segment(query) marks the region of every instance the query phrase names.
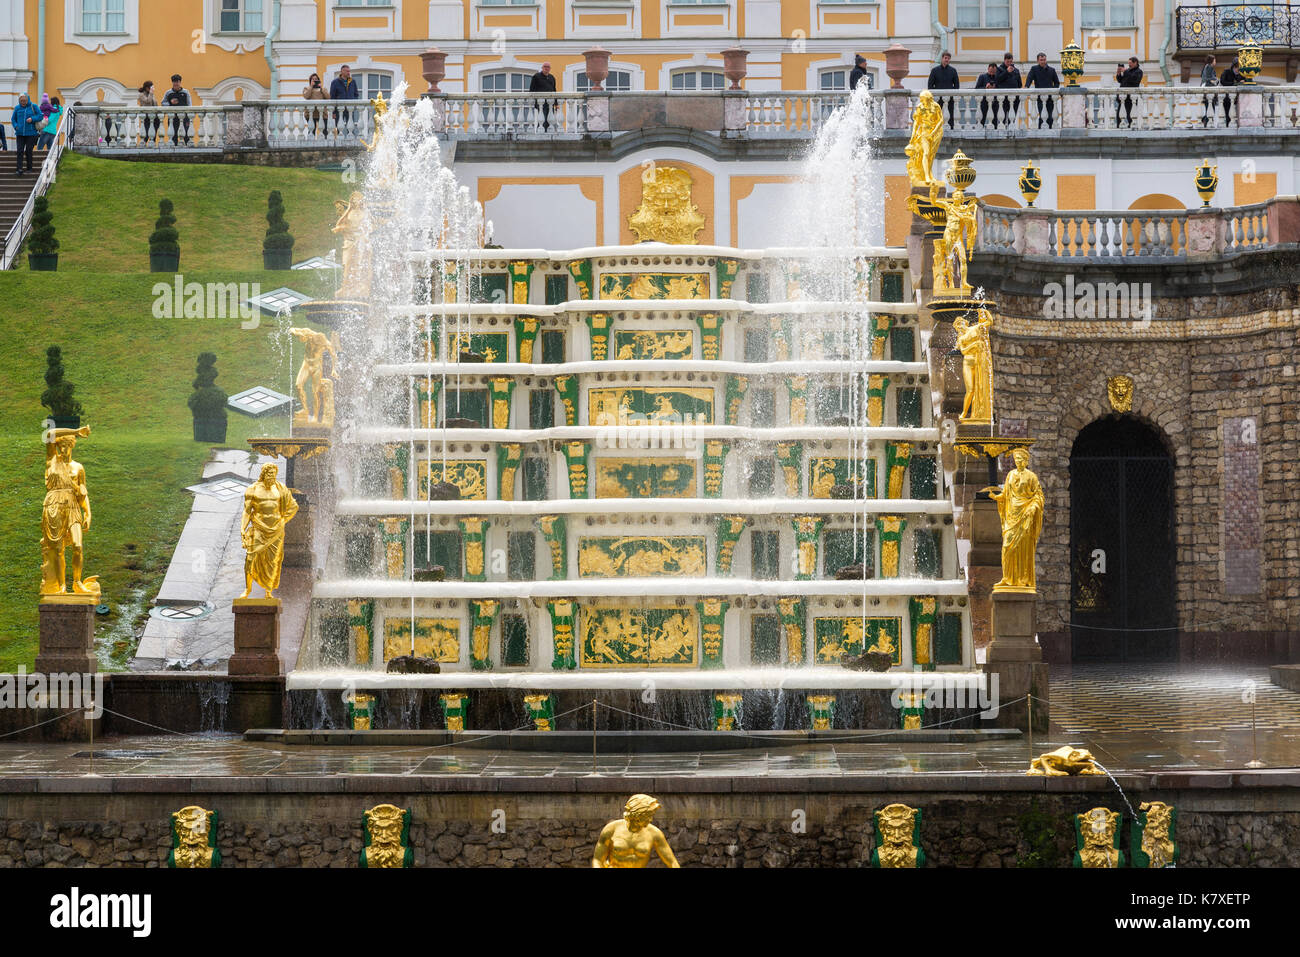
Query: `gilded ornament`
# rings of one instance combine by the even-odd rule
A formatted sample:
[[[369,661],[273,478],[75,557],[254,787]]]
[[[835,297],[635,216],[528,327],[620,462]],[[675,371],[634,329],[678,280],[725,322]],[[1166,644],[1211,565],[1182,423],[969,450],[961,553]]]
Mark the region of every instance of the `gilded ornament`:
[[[365,811],[363,815],[363,828],[364,846],[360,856],[360,867],[365,868],[409,868],[413,866],[413,852],[409,845],[409,829],[411,813],[409,809],[402,809],[390,804],[383,804]]]
[[[984,489],[997,504],[1002,526],[1002,579],[992,587],[994,592],[1036,593],[1035,549],[1042,527],[1046,499],[1037,475],[1028,469],[1029,455],[1027,449],[1019,448],[1012,452],[1016,466],[1001,488],[991,487]]]
[[[934,241],[934,289],[936,293],[956,293],[967,296],[972,292],[968,280],[969,259],[973,252],[977,233],[976,213],[977,197],[966,196],[964,189],[974,178],[974,170],[969,158],[959,150],[950,161],[947,177],[954,190],[950,197],[937,196],[937,184],[931,186],[930,202],[944,210],[946,219],[942,236]]]
[[[917,841],[921,815],[919,810],[900,803],[895,803],[876,811],[874,815],[876,839],[876,847],[872,853],[871,866],[881,868],[916,868],[924,865],[925,856]]]
[[[1144,802],[1139,805],[1139,815],[1134,827],[1134,843],[1131,866],[1157,869],[1176,866],[1179,850],[1174,840],[1174,832],[1176,813],[1172,806],[1161,802]]]
[[[277,480],[278,468],[273,463],[262,466],[258,482],[246,488],[241,523],[241,542],[246,551],[245,572],[246,588],[240,598],[248,598],[254,583],[263,587],[267,598],[273,598],[274,589],[278,587],[284,553],[285,528],[290,520],[297,514],[299,507],[290,490]]]
[[[204,809],[198,806],[187,806],[171,814],[172,845],[167,858],[167,867],[179,869],[206,869],[219,867],[222,857],[216,843],[218,820],[217,812]]]
[[[936,188],[941,184],[933,178],[932,169],[944,132],[944,121],[941,108],[927,89],[920,93],[913,117],[911,136],[905,150],[907,158],[907,172],[913,188]]]
[[[1126,413],[1131,411],[1133,396],[1133,378],[1127,375],[1117,375],[1107,378],[1107,394],[1112,410],[1118,413]]]
[[[1041,171],[1031,160],[1026,162],[1022,169],[1018,182],[1018,187],[1026,203],[1027,208],[1032,208],[1035,200],[1039,194],[1042,186]]]
[[[330,231],[341,237],[342,246],[340,257],[343,281],[336,294],[340,299],[363,300],[369,297],[370,280],[369,273],[370,266],[368,248],[360,244],[362,232],[365,226],[364,196],[360,191],[353,191],[348,201],[336,200],[334,205],[340,216]]]
[[[1077,850],[1074,859],[1074,866],[1092,869],[1113,869],[1123,866],[1123,856],[1118,847],[1120,817],[1119,813],[1100,807],[1075,816]]]
[[[981,308],[978,312],[978,320],[973,324],[960,317],[953,321],[953,328],[957,335],[956,345],[963,355],[963,378],[965,389],[965,398],[959,421],[974,425],[990,424],[992,420],[993,373],[990,334],[995,320],[989,310]]]
[[[1203,159],[1201,166],[1196,169],[1194,183],[1197,191],[1203,202],[1203,207],[1208,207],[1217,189],[1219,181],[1217,170],[1217,165],[1212,165],[1208,159]]]
[[[327,352],[331,358],[331,371],[336,372],[338,360],[334,345],[326,334],[304,327],[294,327],[289,330],[291,336],[304,344],[305,354],[294,384],[303,409],[294,415],[294,425],[315,424],[332,427],[334,416],[334,378],[324,376],[324,357]]]
[[[695,242],[697,233],[704,228],[705,218],[691,201],[692,178],[686,169],[652,164],[642,175],[642,202],[628,220],[628,227],[636,235],[639,242],[651,241],[674,244],[690,244]]]
[[[84,467],[72,458],[76,439],[90,436],[89,425],[77,429],[51,428],[44,433],[46,494],[43,501],[41,523],[42,581],[39,594],[47,596],[68,594],[65,550],[72,548],[72,595],[83,596],[86,602],[97,603],[102,592],[96,575],[83,578],[83,532],[89,530],[92,518]]]
[[[653,852],[667,868],[680,868],[679,864],[662,831],[651,823],[654,814],[661,806],[657,800],[647,794],[635,794],[629,798],[625,805],[622,818],[606,824],[598,837],[592,857],[592,868],[635,868],[647,866]]]
[[[1034,776],[1057,776],[1100,775],[1106,773],[1096,765],[1095,760],[1088,750],[1071,747],[1067,745],[1033,759],[1028,774]]]

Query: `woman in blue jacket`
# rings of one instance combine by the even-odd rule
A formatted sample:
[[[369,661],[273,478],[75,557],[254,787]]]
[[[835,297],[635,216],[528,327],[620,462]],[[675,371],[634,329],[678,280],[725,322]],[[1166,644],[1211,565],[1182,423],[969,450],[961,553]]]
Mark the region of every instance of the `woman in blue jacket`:
[[[43,117],[39,108],[32,104],[26,94],[20,94],[18,102],[12,113],[11,121],[17,141],[16,152],[17,167],[15,175],[23,175],[23,157],[26,156],[26,168],[28,172],[32,171],[32,154],[39,131],[35,126]]]

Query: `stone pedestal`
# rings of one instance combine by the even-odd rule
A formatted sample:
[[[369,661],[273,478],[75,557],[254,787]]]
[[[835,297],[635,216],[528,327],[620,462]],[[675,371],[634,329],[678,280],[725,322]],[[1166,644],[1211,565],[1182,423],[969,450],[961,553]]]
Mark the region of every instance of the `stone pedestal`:
[[[992,639],[992,586],[1001,579],[1001,523],[996,504],[991,499],[975,497],[966,507],[963,514],[968,517],[971,547],[968,557],[967,579],[970,600],[973,642],[976,648],[987,648]]]
[[[300,506],[298,512],[285,526],[284,554],[282,568],[311,568],[315,562],[312,548],[313,534],[313,510],[309,501],[295,490],[295,498]]]
[[[228,662],[228,675],[280,676],[284,674],[283,664],[279,655],[279,624],[281,601],[275,598],[237,598],[232,602],[235,619],[234,642],[235,651]]]
[[[73,595],[42,596],[39,607],[39,646],[34,668],[37,673],[92,673],[97,671],[97,659],[93,650],[95,599],[90,596]]]
[[[987,652],[985,672],[997,676],[997,697],[999,702],[1010,702],[1028,695],[1034,695],[1033,722],[1035,731],[1046,732],[1050,715],[1048,703],[1048,667],[1042,660],[1042,653],[1036,639],[1036,621],[1037,593],[992,592],[992,622],[993,640]],[[1003,704],[995,721],[997,727],[1016,727],[1026,731],[1029,726],[1029,709],[1027,701],[1019,701],[1015,704]]]

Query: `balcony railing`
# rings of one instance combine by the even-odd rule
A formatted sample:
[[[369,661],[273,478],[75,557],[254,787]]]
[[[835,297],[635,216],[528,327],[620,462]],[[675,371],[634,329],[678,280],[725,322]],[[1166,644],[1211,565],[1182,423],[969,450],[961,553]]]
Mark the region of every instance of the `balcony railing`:
[[[1300,7],[1287,4],[1235,4],[1220,6],[1177,6],[1177,45],[1180,50],[1210,50],[1232,48],[1251,42],[1264,46],[1285,47],[1300,46]]]
[[[1182,210],[1074,211],[1006,208],[979,204],[977,251],[987,253],[1081,259],[1118,259],[1141,258],[1182,259],[1214,256],[1270,247],[1270,221],[1277,199],[1264,203],[1247,206]]]

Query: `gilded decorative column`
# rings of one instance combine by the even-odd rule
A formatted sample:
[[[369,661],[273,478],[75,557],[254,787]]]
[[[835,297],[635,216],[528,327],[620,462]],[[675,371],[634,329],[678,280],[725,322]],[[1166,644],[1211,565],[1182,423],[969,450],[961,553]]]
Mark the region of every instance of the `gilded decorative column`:
[[[786,497],[791,498],[802,498],[802,467],[803,449],[801,443],[792,442],[790,443],[778,443],[776,447],[776,457],[784,476]]]
[[[891,499],[902,498],[906,472],[910,459],[912,447],[910,443],[904,442],[888,442],[886,452],[886,474],[887,478],[886,493],[887,497]]]
[[[588,461],[590,449],[590,443],[582,441],[571,441],[564,443],[564,452],[568,468],[568,478],[571,498],[580,499],[588,497]]]
[[[496,429],[508,429],[510,422],[511,396],[515,387],[515,379],[503,377],[490,380],[491,410],[491,428]]]
[[[537,518],[537,523],[549,548],[552,567],[550,581],[567,579],[567,523],[565,515],[544,515]]]
[[[489,522],[485,519],[473,517],[458,518],[458,523],[462,533],[464,556],[464,581],[486,581],[485,542]]]
[[[511,280],[512,304],[525,304],[529,302],[530,279],[535,265],[530,261],[510,261],[508,266]]]
[[[592,263],[590,259],[571,261],[568,265],[568,269],[576,284],[582,300],[594,300],[592,277]]]
[[[720,358],[722,331],[722,319],[717,313],[700,313],[695,315],[695,320],[701,332],[702,354],[704,360],[716,360]]]
[[[747,377],[739,375],[729,375],[726,381],[724,413],[724,421],[726,425],[738,425],[741,408],[744,396],[747,390],[748,382]]]
[[[912,659],[913,667],[926,671],[935,671],[935,629],[937,618],[938,599],[934,597],[910,597],[909,602],[909,617],[912,646]]]
[[[572,670],[576,668],[575,649],[575,638],[578,607],[573,599],[553,599],[546,602],[552,623],[554,652],[552,666],[553,670]]]
[[[591,358],[595,361],[603,361],[608,359],[609,341],[612,330],[612,321],[610,315],[606,313],[589,313],[586,318],[586,322],[589,329]]]
[[[716,693],[714,697],[714,714],[715,724],[714,731],[727,731],[736,730],[736,712],[743,699],[742,694],[732,693]]]
[[[899,730],[917,730],[923,727],[925,696],[923,692],[916,691],[900,692],[899,721]]]
[[[900,567],[901,541],[907,522],[903,517],[892,515],[877,516],[876,523],[881,553],[880,570],[880,578],[898,578]]]
[[[386,574],[389,579],[404,579],[406,575],[406,548],[409,520],[404,518],[387,518],[382,521],[382,540],[385,552]]]
[[[348,623],[354,646],[354,662],[359,666],[367,666],[371,665],[374,633],[374,601],[349,599],[347,604],[348,612]]]
[[[872,427],[879,427],[883,425],[884,419],[885,401],[889,384],[889,378],[884,375],[873,374],[868,376],[867,401],[867,411],[868,425]]]
[[[384,453],[390,479],[391,497],[403,501],[407,496],[407,489],[409,474],[409,449],[406,444],[385,444]]]
[[[715,268],[717,280],[717,298],[724,299],[732,298],[732,287],[738,272],[739,260],[719,257],[716,261]]]
[[[769,352],[771,361],[789,361],[791,357],[792,328],[789,318],[771,316],[769,324],[771,339],[771,345]]]
[[[777,602],[780,620],[786,637],[788,663],[793,666],[803,665],[805,660],[806,613],[803,600],[799,598],[780,598]]]
[[[563,407],[566,426],[576,426],[578,418],[579,382],[576,375],[561,375],[555,377],[553,381]]]
[[[456,732],[465,731],[470,697],[467,693],[448,693],[438,696],[444,717],[445,730]]]
[[[345,701],[346,717],[349,729],[355,731],[368,731],[373,729],[374,696],[358,693],[353,693],[348,695]]]
[[[535,725],[535,730],[542,732],[548,732],[554,730],[554,700],[553,695],[546,693],[525,695],[523,699],[526,708]]]
[[[418,377],[413,380],[416,394],[417,416],[417,428],[433,429],[438,427],[437,405],[442,385],[442,377]]]
[[[718,520],[717,550],[715,564],[717,574],[723,576],[731,574],[735,548],[739,539],[750,519],[744,515],[722,515]]]
[[[725,465],[726,457],[729,451],[729,443],[721,440],[706,440],[704,447],[703,463],[704,467],[704,485],[705,497],[719,497],[722,491],[725,473]]]
[[[423,360],[429,362],[437,361],[440,350],[439,341],[443,324],[442,316],[428,316],[421,323],[421,335],[423,350]]]
[[[812,580],[816,573],[820,535],[825,521],[822,516],[799,516],[791,520],[794,528],[797,553],[797,561],[796,580]]]
[[[724,665],[723,659],[725,616],[729,606],[729,601],[716,598],[707,598],[695,603],[700,616],[702,640],[701,669],[721,669]]]
[[[472,670],[489,670],[493,667],[490,658],[490,637],[493,624],[500,609],[501,601],[494,599],[483,599],[469,601],[471,617],[471,639],[470,646]]]
[[[807,425],[807,400],[806,396],[808,381],[807,376],[790,376],[786,381],[789,397],[789,425]]]
[[[836,701],[836,695],[808,695],[806,701],[809,712],[811,730],[815,731],[830,730],[833,724]]]
[[[539,318],[531,317],[519,317],[514,320],[514,325],[516,340],[516,351],[517,361],[521,363],[532,363],[534,359],[534,347],[540,324]]]
[[[498,499],[502,501],[515,500],[515,487],[517,471],[521,460],[521,443],[504,443],[498,445],[496,449],[498,489]]]
[[[895,319],[891,313],[873,313],[871,317],[871,360],[885,360],[885,346]]]

